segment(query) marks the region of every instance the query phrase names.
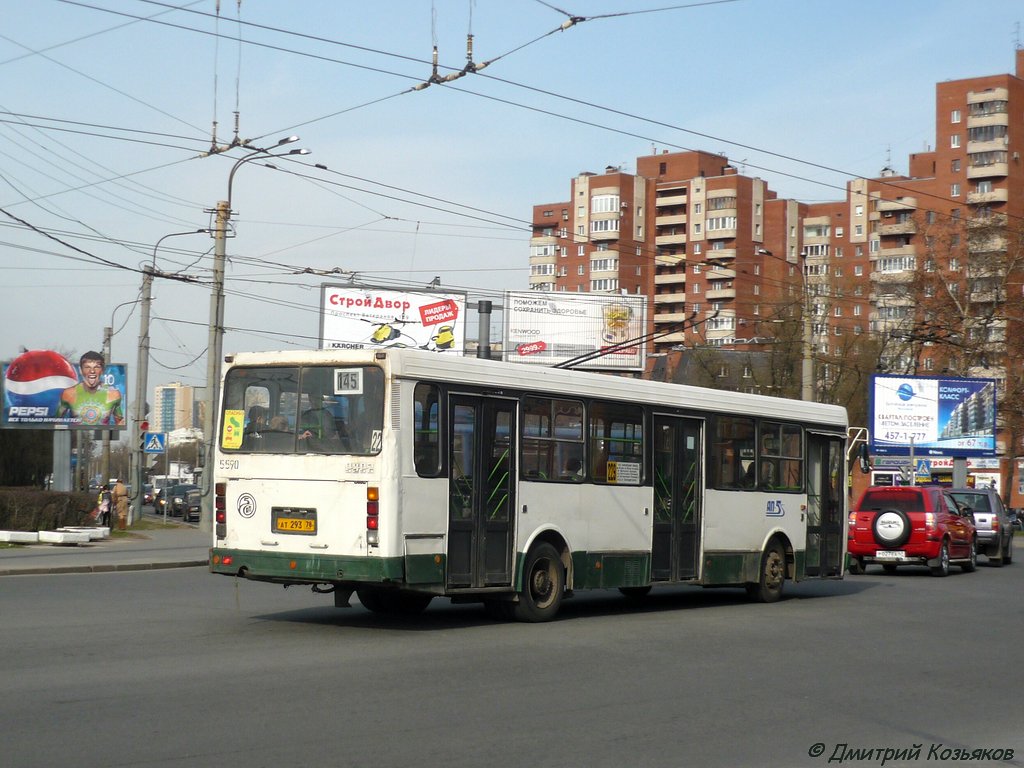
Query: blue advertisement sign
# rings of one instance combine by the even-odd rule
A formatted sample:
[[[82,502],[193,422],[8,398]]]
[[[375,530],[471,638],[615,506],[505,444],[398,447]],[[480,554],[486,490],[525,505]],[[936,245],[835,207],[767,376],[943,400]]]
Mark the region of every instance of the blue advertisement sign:
[[[994,379],[960,379],[887,375],[874,375],[872,383],[870,410],[871,432],[871,452],[876,455],[909,455],[912,444],[915,456],[958,457],[994,456],[996,445],[996,384]]]
[[[126,427],[127,377],[126,366],[122,364],[107,364],[99,352],[86,352],[74,363],[53,350],[29,350],[2,366],[3,410],[0,416],[0,428],[25,428],[40,429],[60,427],[75,429],[98,429],[118,430]]]

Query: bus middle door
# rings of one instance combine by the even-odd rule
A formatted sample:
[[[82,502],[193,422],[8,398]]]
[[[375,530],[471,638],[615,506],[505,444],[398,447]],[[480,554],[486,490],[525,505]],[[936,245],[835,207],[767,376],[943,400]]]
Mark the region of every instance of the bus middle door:
[[[656,415],[654,419],[654,507],[651,576],[652,581],[671,581],[695,579],[698,575],[702,516],[701,501],[701,438],[702,422],[695,419]]]
[[[511,511],[514,507],[515,476],[513,459],[516,454],[514,425],[516,401],[495,398],[451,395],[449,410],[449,518],[447,570],[447,587],[452,588],[474,588],[511,585],[512,559]]]

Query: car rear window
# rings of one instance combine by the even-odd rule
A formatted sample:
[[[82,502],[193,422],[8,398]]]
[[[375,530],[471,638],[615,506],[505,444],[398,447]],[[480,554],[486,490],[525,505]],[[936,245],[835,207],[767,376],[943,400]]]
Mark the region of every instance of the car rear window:
[[[923,510],[925,506],[923,495],[920,491],[896,489],[878,491],[867,491],[860,505],[860,510],[897,509],[906,512]]]
[[[990,501],[987,495],[983,494],[952,493],[953,498],[961,505],[967,507],[976,512],[991,512],[992,510]]]

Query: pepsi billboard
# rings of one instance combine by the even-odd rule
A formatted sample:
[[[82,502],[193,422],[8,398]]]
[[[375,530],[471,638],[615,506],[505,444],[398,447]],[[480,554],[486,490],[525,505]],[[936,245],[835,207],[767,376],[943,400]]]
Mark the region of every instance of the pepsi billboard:
[[[887,375],[873,376],[870,406],[871,452],[877,455],[909,455],[912,446],[917,457],[990,457],[995,455],[996,441],[996,383],[994,379],[960,379]]]
[[[74,363],[53,350],[28,350],[2,366],[3,410],[0,416],[0,428],[54,428],[118,430],[126,426],[127,395],[126,390],[126,366],[122,364],[107,364],[99,352],[86,352]]]

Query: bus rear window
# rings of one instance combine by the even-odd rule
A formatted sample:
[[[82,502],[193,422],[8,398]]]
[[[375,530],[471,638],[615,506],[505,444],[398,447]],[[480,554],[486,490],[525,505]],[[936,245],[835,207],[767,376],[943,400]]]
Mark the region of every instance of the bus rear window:
[[[370,455],[380,452],[383,423],[384,375],[380,367],[328,365],[318,366],[247,368],[232,368],[226,375],[219,438],[221,451],[243,453],[316,453]]]

